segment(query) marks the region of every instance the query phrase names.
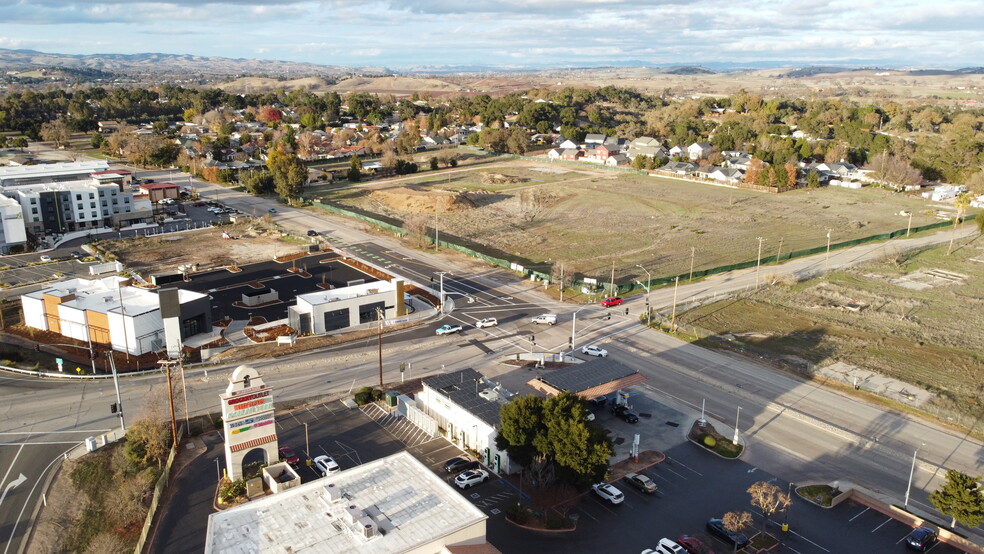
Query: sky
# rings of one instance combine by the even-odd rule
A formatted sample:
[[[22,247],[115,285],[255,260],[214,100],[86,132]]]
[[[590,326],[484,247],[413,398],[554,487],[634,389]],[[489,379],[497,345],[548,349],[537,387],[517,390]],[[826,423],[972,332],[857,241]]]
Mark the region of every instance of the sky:
[[[737,64],[814,65],[829,64],[953,68],[984,65],[984,11],[980,0],[404,0],[400,1],[188,0],[154,1],[140,0],[0,0],[0,48],[71,54],[113,54],[161,53],[282,60],[330,65],[403,67],[474,65],[515,68],[623,65],[635,61],[650,65],[673,65],[718,62]]]

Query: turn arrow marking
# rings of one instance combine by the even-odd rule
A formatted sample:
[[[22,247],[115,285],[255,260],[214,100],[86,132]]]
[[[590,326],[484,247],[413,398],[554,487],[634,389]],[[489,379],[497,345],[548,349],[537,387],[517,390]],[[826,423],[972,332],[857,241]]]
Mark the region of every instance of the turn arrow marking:
[[[0,504],[1,506],[3,501],[9,492],[14,488],[26,481],[26,477],[21,473],[17,479],[9,483],[6,487],[3,492],[0,496]]]

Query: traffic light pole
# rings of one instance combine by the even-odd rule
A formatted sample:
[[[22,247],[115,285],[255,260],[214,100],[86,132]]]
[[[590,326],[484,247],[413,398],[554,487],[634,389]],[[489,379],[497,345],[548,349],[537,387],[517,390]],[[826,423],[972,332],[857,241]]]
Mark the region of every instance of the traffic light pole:
[[[115,362],[112,354],[112,350],[106,352],[106,353],[112,373],[117,400],[118,411],[122,429],[124,435],[126,431],[123,406],[119,386],[118,375],[116,369]]]

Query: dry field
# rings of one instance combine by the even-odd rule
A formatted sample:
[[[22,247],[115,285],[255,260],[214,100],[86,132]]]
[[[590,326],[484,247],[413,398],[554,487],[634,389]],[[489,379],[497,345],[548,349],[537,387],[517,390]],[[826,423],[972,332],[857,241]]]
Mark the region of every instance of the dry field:
[[[199,270],[238,265],[267,260],[293,252],[300,251],[307,240],[282,237],[280,231],[273,230],[261,222],[254,222],[223,226],[158,236],[128,238],[98,241],[95,246],[114,256],[131,271],[147,276],[154,273],[175,272],[179,265],[199,263]],[[222,238],[223,232],[238,238],[231,240]]]
[[[607,171],[589,166],[502,160],[479,167],[464,168],[446,175],[432,174],[364,187],[326,192],[322,198],[405,221],[417,220],[443,233],[460,236],[498,251],[505,259],[528,260],[527,267],[546,272],[564,262],[566,274],[608,279],[614,261],[617,279],[623,282],[645,275],[635,265],[644,265],[655,278],[689,272],[693,247],[696,270],[756,259],[759,237],[763,238],[762,254],[765,261],[781,252],[823,245],[829,229],[834,243],[907,227],[907,218],[898,215],[901,210],[913,210],[913,226],[939,221],[932,211],[946,206],[934,206],[922,199],[878,189],[851,190],[836,188],[802,190],[776,195],[741,190],[706,184]],[[461,192],[476,208],[431,214],[420,207],[420,194],[415,192],[402,207],[392,197],[407,186],[420,191],[432,191],[445,202],[447,192]],[[482,178],[488,172],[520,178],[518,183],[488,184]],[[522,200],[523,196],[539,195],[543,210],[529,222],[529,203]]]
[[[766,356],[800,369],[842,362],[917,385],[937,394],[924,409],[939,414],[978,415],[984,406],[984,335],[979,331],[984,325],[984,283],[978,278],[984,270],[984,238],[975,235],[973,239],[963,241],[951,256],[946,256],[947,245],[905,254],[894,253],[881,260],[828,275],[827,279],[815,279],[789,286],[781,285],[763,289],[753,296],[706,305],[677,315],[681,324],[694,325],[714,333],[731,334],[753,354]],[[705,343],[712,346],[719,342],[710,340]]]

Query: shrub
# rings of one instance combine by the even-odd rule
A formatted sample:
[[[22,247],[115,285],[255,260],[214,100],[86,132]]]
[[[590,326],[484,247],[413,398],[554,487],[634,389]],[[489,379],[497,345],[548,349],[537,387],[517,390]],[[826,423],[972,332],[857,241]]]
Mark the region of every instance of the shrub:
[[[229,482],[223,484],[220,490],[220,498],[225,502],[229,502],[245,495],[246,493],[246,482],[242,479]]]
[[[359,405],[363,405],[372,402],[374,399],[373,389],[370,387],[364,387],[355,393],[354,398],[355,402]]]
[[[519,524],[524,524],[528,522],[530,515],[528,510],[518,503],[516,503],[509,506],[506,511],[509,519]]]
[[[570,529],[574,527],[574,523],[565,517],[552,516],[547,518],[546,523],[546,529]]]
[[[716,445],[717,441],[716,440],[713,436],[709,435],[705,435],[703,439],[703,443],[708,447],[713,449]]]

